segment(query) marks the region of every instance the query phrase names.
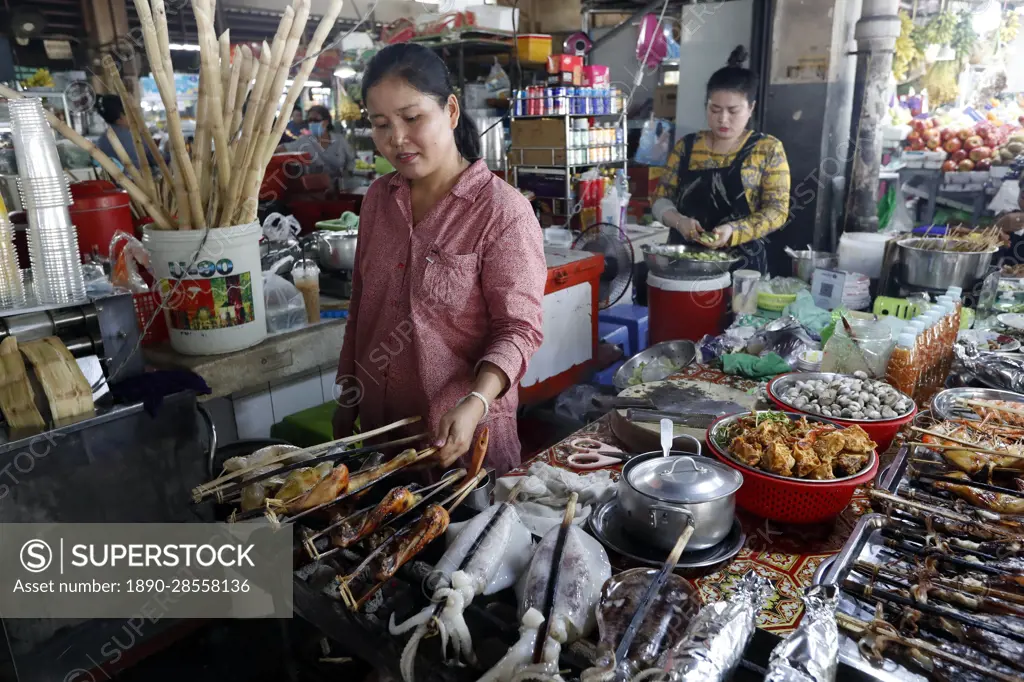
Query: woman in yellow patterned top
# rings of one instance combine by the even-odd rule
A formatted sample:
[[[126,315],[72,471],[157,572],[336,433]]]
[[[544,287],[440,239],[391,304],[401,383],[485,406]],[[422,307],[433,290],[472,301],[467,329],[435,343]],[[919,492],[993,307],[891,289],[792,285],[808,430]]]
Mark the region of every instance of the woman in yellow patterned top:
[[[685,136],[677,143],[668,159],[668,170],[657,190],[653,207],[654,217],[671,228],[669,244],[680,244],[689,241],[715,249],[738,246],[746,257],[745,267],[767,272],[764,237],[786,224],[789,209],[790,175],[787,159],[781,142],[772,136],[746,130],[756,102],[757,78],[754,72],[741,66],[748,55],[741,45],[730,55],[728,66],[715,72],[707,84],[707,118],[709,129]]]

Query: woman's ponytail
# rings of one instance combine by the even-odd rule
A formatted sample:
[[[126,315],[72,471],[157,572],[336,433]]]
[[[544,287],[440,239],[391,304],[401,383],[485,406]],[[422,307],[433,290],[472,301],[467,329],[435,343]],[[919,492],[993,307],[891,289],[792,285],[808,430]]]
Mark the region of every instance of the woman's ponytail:
[[[480,135],[475,122],[463,108],[460,99],[460,113],[457,126],[454,131],[455,144],[461,156],[468,161],[472,162],[481,158],[481,150]]]

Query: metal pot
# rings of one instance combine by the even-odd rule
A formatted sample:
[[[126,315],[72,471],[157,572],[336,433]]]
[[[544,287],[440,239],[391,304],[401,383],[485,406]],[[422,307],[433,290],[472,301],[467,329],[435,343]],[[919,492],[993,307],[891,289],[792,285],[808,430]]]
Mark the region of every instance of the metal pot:
[[[618,483],[618,500],[626,528],[654,547],[670,551],[688,523],[692,520],[695,530],[687,546],[687,551],[706,549],[720,543],[729,533],[734,522],[735,494],[744,480],[739,472],[716,461],[681,451],[671,451],[667,459],[658,451],[632,457],[624,467]]]
[[[339,231],[319,231],[315,233],[317,247],[318,261],[321,268],[330,271],[353,271],[355,267],[355,254],[358,235],[358,230],[343,230]]]
[[[833,269],[838,266],[839,258],[837,253],[801,250],[791,252],[792,264],[792,275],[808,283],[812,281],[814,271],[819,268],[826,269]]]
[[[730,253],[730,258],[726,260],[704,261],[685,257],[686,254],[705,253],[711,250],[693,244],[679,245],[655,245],[645,244],[641,246],[647,266],[651,274],[669,279],[688,279],[716,277],[728,272],[742,259]]]
[[[900,263],[902,267],[902,283],[908,286],[944,290],[950,286],[958,286],[965,290],[970,290],[977,281],[985,277],[990,266],[994,255],[998,249],[994,248],[987,251],[943,251],[919,248],[924,239],[906,239],[898,242]],[[945,240],[950,243],[956,240]]]

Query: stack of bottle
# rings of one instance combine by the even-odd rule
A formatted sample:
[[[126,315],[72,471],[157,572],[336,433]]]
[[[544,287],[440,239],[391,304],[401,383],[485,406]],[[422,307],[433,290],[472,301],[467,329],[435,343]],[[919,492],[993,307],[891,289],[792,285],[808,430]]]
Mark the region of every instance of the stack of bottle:
[[[587,119],[572,120],[572,127],[570,131],[571,138],[569,142],[569,165],[577,165],[607,163],[618,163],[624,161],[626,152],[622,127],[612,123],[590,125]]]
[[[950,287],[945,295],[939,297],[937,302],[909,322],[900,333],[888,364],[886,375],[886,382],[911,397],[919,404],[924,404],[942,387],[952,367],[953,349],[960,326],[962,306],[960,299],[963,290],[958,287]]]

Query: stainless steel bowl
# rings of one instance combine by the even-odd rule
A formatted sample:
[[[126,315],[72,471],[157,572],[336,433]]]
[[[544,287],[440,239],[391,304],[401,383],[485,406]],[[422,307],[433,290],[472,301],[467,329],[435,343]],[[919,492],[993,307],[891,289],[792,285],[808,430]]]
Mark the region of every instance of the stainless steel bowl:
[[[694,361],[696,354],[696,347],[692,341],[681,340],[658,343],[631,357],[616,371],[613,377],[614,386],[620,391],[632,385],[630,382],[636,369],[642,365],[646,365],[663,358],[679,369],[668,371],[661,376],[652,376],[649,371],[646,375],[641,371],[643,383],[662,380],[671,374],[689,365]]]
[[[799,382],[814,381],[829,381],[841,377],[848,377],[852,375],[824,372],[803,372],[784,374],[774,379],[769,382],[766,389],[770,396],[795,411],[826,420],[830,418],[815,415],[795,406],[784,398],[785,393]],[[910,410],[895,417],[875,419],[864,418],[860,419],[844,418],[836,418],[836,421],[852,423],[874,423],[889,422],[901,419],[908,416],[914,411],[914,406]],[[899,394],[909,399],[905,394]]]
[[[792,263],[792,276],[809,283],[812,281],[814,271],[819,268],[828,269],[833,269],[838,266],[839,258],[837,253],[802,250],[791,253]]]
[[[994,247],[985,251],[962,252],[954,251],[941,251],[919,248],[924,239],[905,239],[898,242],[903,285],[933,289],[945,289],[951,286],[958,286],[968,291],[978,280],[984,278],[991,265],[993,257],[998,249]],[[950,243],[958,241],[967,244],[968,240],[945,240]]]
[[[860,471],[852,475],[826,480],[817,480],[805,479],[794,476],[788,477],[772,473],[759,468],[750,466],[735,458],[729,451],[725,441],[728,430],[738,419],[753,414],[749,412],[724,417],[716,421],[709,429],[707,435],[707,441],[710,448],[726,457],[738,468],[755,472],[759,474],[787,481],[798,481],[802,483],[828,485],[856,478],[872,467],[877,456],[876,451],[872,451],[867,463]],[[776,410],[756,411],[756,414],[762,415],[771,413],[782,414],[795,421],[804,418],[809,422],[833,425],[840,429],[847,428],[827,418],[810,415],[789,413]]]
[[[729,252],[714,251],[695,245],[655,245],[643,244],[642,248],[647,266],[651,274],[669,279],[689,279],[719,276],[730,271],[733,266],[740,262],[741,258]],[[730,257],[726,260],[708,261],[685,258],[686,253],[691,255],[702,253],[725,253]]]
[[[354,230],[345,230],[341,231],[319,231],[315,233],[317,246],[318,261],[322,269],[330,271],[351,271],[355,269],[355,255],[358,231]]]
[[[959,387],[944,390],[936,394],[931,400],[930,407],[936,418],[943,420],[948,419],[978,419],[977,414],[966,405],[961,405],[962,401],[975,400],[996,400],[1020,403],[1020,409],[1024,409],[1024,395],[1009,391],[986,388]]]

